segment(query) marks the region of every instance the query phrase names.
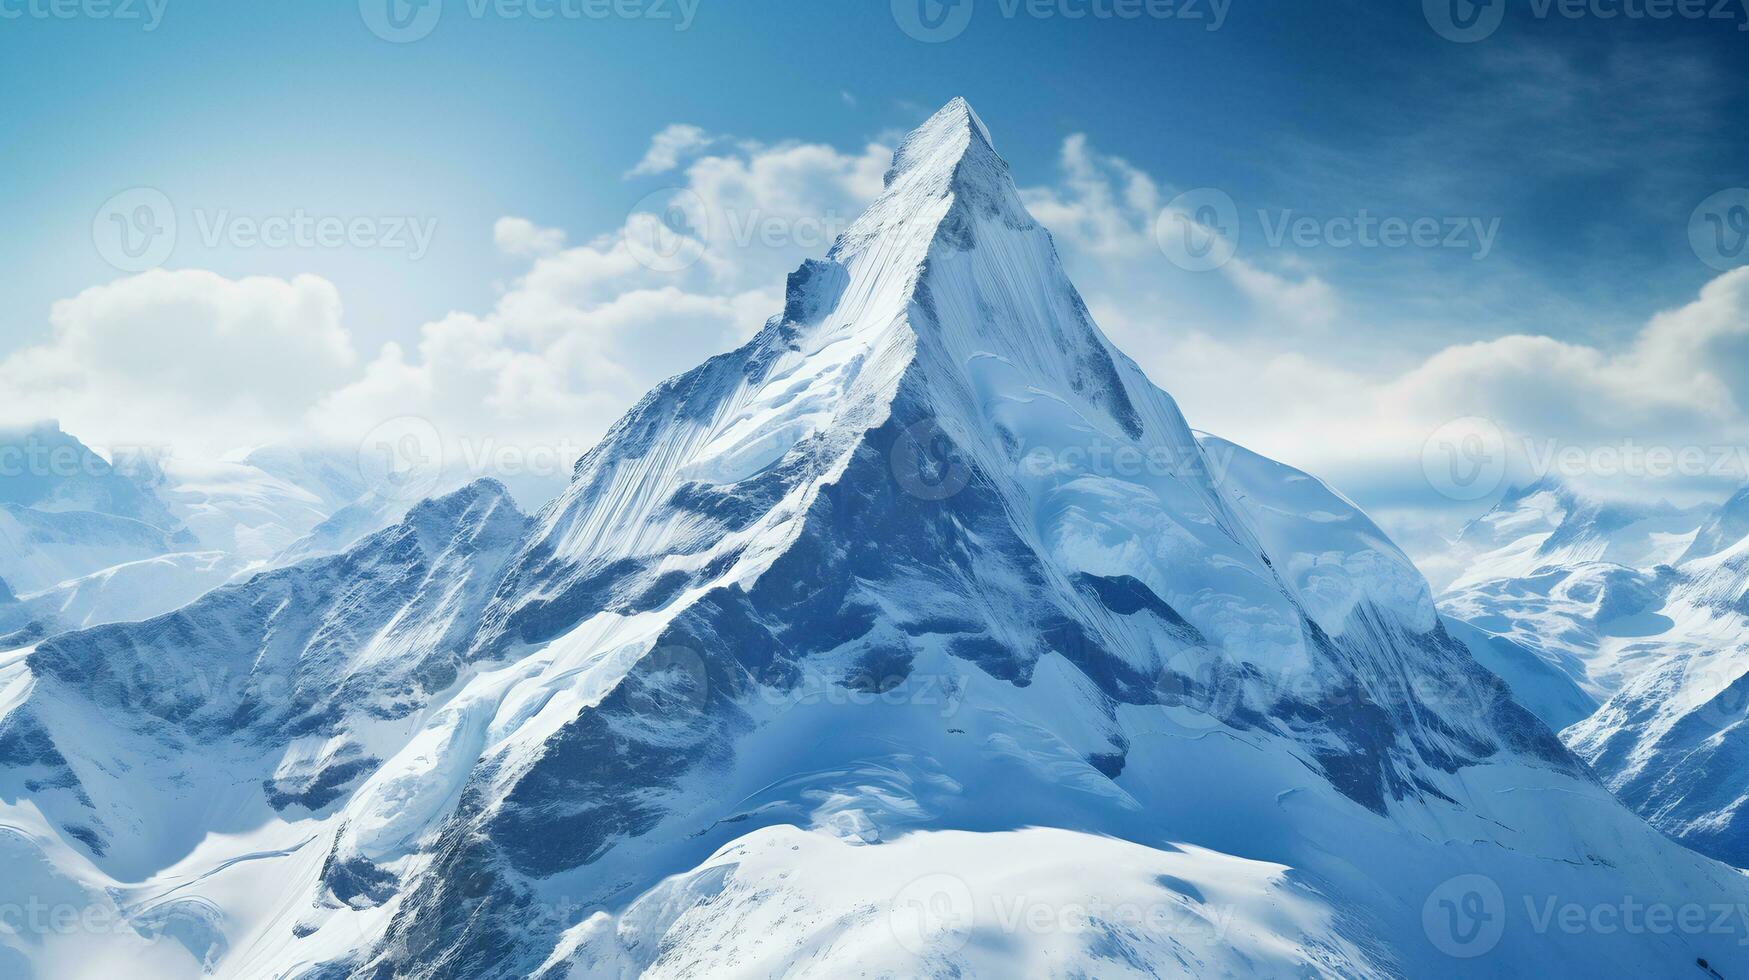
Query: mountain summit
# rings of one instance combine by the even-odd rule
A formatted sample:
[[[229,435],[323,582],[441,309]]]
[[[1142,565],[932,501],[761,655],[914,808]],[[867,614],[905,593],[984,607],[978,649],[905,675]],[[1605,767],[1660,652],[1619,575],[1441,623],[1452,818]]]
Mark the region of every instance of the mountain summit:
[[[1367,517],[1317,479],[1188,428],[1176,405],[1100,333],[971,108],[956,99],[901,143],[882,195],[830,250],[790,275],[785,305],[748,344],[658,386],[614,425],[553,503],[526,519],[489,483],[429,504],[349,550],[224,588],[165,618],[61,636],[0,660],[0,819],[5,857],[32,891],[76,896],[122,925],[80,946],[178,975],[424,977],[1135,975],[1428,976],[1477,967],[1492,973],[1682,973],[1702,956],[1731,976],[1749,962],[1732,936],[1541,931],[1523,910],[1614,901],[1724,904],[1749,900],[1738,874],[1670,843],[1628,812],[1443,629],[1422,577]],[[61,975],[69,947],[49,938],[5,961]]]

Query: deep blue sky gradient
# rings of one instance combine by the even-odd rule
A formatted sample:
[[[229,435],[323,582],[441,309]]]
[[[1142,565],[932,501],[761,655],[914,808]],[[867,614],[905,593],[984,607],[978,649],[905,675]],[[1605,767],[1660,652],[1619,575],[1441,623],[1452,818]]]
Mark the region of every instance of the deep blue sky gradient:
[[[148,34],[136,20],[0,20],[0,83],[10,95],[0,119],[7,187],[0,279],[7,297],[0,349],[9,349],[44,332],[48,303],[114,275],[89,246],[90,215],[112,192],[139,184],[241,212],[302,207],[322,213],[391,212],[438,216],[441,230],[433,255],[414,266],[399,256],[296,253],[208,254],[187,243],[170,265],[206,265],[225,274],[319,272],[339,284],[362,341],[394,336],[450,308],[480,308],[490,302],[492,220],[509,213],[576,230],[610,228],[646,188],[619,179],[657,127],[672,120],[768,141],[799,137],[851,148],[881,132],[908,126],[955,93],[972,99],[1022,179],[1048,177],[1064,135],[1084,131],[1097,146],[1181,186],[1218,185],[1242,200],[1312,212],[1471,213],[1502,218],[1501,261],[1430,272],[1438,308],[1474,307],[1484,334],[1521,325],[1565,337],[1629,330],[1652,310],[1691,294],[1711,273],[1688,253],[1684,221],[1696,202],[1714,189],[1746,182],[1749,37],[1728,21],[1538,20],[1517,0],[1494,38],[1466,46],[1442,40],[1414,4],[1236,1],[1218,32],[1202,21],[1003,18],[997,0],[983,0],[964,34],[946,43],[920,44],[897,29],[888,3],[833,0],[702,1],[689,31],[658,21],[475,19],[455,0],[427,39],[391,45],[369,33],[354,3],[169,1],[161,24]],[[1432,320],[1412,297],[1405,297],[1404,321]],[[1372,256],[1359,256],[1347,272],[1364,283]]]

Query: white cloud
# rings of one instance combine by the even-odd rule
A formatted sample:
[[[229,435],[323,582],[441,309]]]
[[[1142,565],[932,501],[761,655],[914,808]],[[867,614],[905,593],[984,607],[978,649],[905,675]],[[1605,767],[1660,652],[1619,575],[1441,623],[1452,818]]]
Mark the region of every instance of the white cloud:
[[[1695,301],[1656,315],[1621,345],[1591,345],[1540,335],[1509,335],[1412,354],[1412,334],[1394,352],[1357,329],[1333,280],[1282,261],[1274,269],[1237,255],[1215,273],[1189,274],[1170,265],[1153,241],[1152,228],[1165,194],[1153,178],[1124,161],[1098,153],[1079,135],[1063,144],[1060,181],[1023,191],[1030,209],[1055,234],[1102,327],[1165,388],[1174,394],[1193,423],[1325,476],[1363,498],[1436,501],[1421,469],[1423,445],[1440,426],[1468,415],[1490,419],[1507,435],[1515,477],[1529,477],[1552,445],[1587,450],[1614,445],[1712,448],[1745,443],[1749,422],[1735,393],[1749,389],[1749,269],[1723,275],[1706,286]],[[1207,310],[1235,305],[1209,287],[1228,282],[1252,310],[1249,320]],[[1679,489],[1674,481],[1617,482],[1615,491],[1655,496]],[[1487,334],[1486,324],[1471,324],[1469,334]]]
[[[685,170],[687,225],[699,237],[696,261],[673,269],[635,246],[660,219],[643,211],[629,216],[621,228],[575,246],[551,248],[561,235],[522,219],[503,219],[494,230],[501,250],[531,257],[531,264],[486,314],[455,314],[422,327],[417,345],[387,345],[356,380],[328,394],[310,417],[311,427],[335,440],[347,439],[385,419],[411,414],[430,419],[447,437],[521,445],[563,443],[580,453],[649,387],[743,342],[782,306],[784,277],[806,257],[823,255],[837,233],[879,190],[891,150],[872,145],[852,155],[819,144],[742,144],[731,151],[697,158]]]
[[[514,257],[532,257],[550,255],[562,248],[565,242],[565,233],[559,229],[541,227],[524,218],[507,216],[498,219],[494,224],[493,233],[495,246],[506,255]]]
[[[669,271],[643,263],[627,235],[660,219],[640,212],[610,232],[568,246],[563,232],[513,216],[493,228],[499,250],[529,263],[488,311],[450,314],[361,362],[342,322],[334,287],[317,278],[228,280],[208,272],[154,272],[97,287],[55,306],[52,338],[0,362],[1,411],[13,422],[58,415],[71,431],[99,442],[164,439],[220,448],[302,432],[345,441],[386,418],[420,414],[454,438],[558,444],[579,453],[648,387],[742,341],[781,308],[783,277],[804,258],[823,254],[832,238],[879,190],[891,151],[874,142],[850,153],[816,143],[726,143],[716,152],[695,156],[682,172],[699,238],[697,261]],[[1064,141],[1059,178],[1022,193],[1056,240],[1100,323],[1184,408],[1192,423],[1329,478],[1363,500],[1428,494],[1420,469],[1422,444],[1445,421],[1474,414],[1493,419],[1512,436],[1586,445],[1629,438],[1662,445],[1715,444],[1749,436],[1739,395],[1749,381],[1749,270],[1719,276],[1692,302],[1658,315],[1620,345],[1589,345],[1546,336],[1510,335],[1413,354],[1363,350],[1351,339],[1333,268],[1265,267],[1237,257],[1219,274],[1191,274],[1170,265],[1153,241],[1153,224],[1166,193],[1147,173],[1074,137]]]
[[[1243,259],[1233,257],[1220,270],[1265,314],[1288,324],[1309,327],[1323,327],[1332,324],[1338,316],[1339,306],[1336,291],[1316,274],[1297,281],[1267,271]]]
[[[1083,133],[1066,137],[1058,159],[1062,173],[1059,184],[1023,189],[1023,197],[1036,218],[1081,255],[1105,263],[1139,263],[1157,279],[1167,270],[1154,232],[1166,197],[1153,177],[1123,159],[1099,153],[1091,147]],[[1314,274],[1296,280],[1238,256],[1219,266],[1220,274],[1248,299],[1267,327],[1284,324],[1308,327],[1325,327],[1336,319],[1340,306],[1335,288]]]
[[[1022,195],[1031,213],[1058,238],[1089,254],[1110,257],[1161,257],[1153,237],[1154,222],[1161,206],[1161,193],[1151,177],[1122,159],[1094,152],[1084,134],[1073,134],[1065,139],[1059,158],[1063,178],[1058,185],[1024,188]]]
[[[850,154],[820,144],[745,144],[691,161],[684,184],[702,207],[702,254],[695,263],[670,271],[645,264],[628,233],[657,219],[647,214],[631,214],[621,228],[568,247],[563,232],[514,215],[498,220],[492,231],[499,251],[529,263],[488,312],[454,313],[418,328],[415,340],[385,344],[373,357],[358,358],[334,286],[317,277],[229,279],[207,271],[149,272],[88,290],[54,306],[51,338],[0,361],[1,419],[22,422],[57,416],[74,432],[97,443],[167,442],[195,454],[299,435],[348,444],[384,420],[410,415],[428,418],[448,439],[515,445],[562,443],[579,453],[638,397],[655,384],[743,341],[782,306],[784,277],[806,257],[823,255],[838,231],[879,191],[891,150],[873,144]]]
[[[709,146],[713,139],[701,128],[693,125],[676,123],[669,125],[655,135],[642,159],[625,174],[626,178],[662,174],[674,170],[684,158]]]
[[[1517,335],[1444,349],[1386,388],[1389,399],[1406,410],[1445,412],[1473,409],[1521,432],[1586,444],[1631,436],[1647,442],[1710,444],[1739,435],[1746,421],[1736,395],[1749,379],[1749,267],[1722,274],[1707,284],[1693,302],[1655,315],[1623,348],[1606,349],[1540,336]]]
[[[1749,379],[1749,268],[1739,269],[1710,281],[1694,301],[1654,316],[1628,341],[1617,347],[1590,346],[1543,336],[1514,335],[1447,347],[1394,371],[1346,368],[1340,353],[1318,358],[1284,351],[1268,342],[1195,333],[1139,333],[1127,314],[1096,307],[1094,312],[1111,321],[1144,368],[1179,399],[1192,423],[1329,478],[1348,492],[1405,508],[1440,504],[1421,469],[1426,441],[1452,420],[1475,416],[1490,420],[1506,438],[1510,479],[1527,479],[1549,471],[1553,451],[1599,452],[1690,449],[1733,466],[1718,474],[1646,474],[1585,466],[1558,474],[1582,485],[1645,498],[1720,493],[1719,483],[1744,479],[1741,456],[1724,450],[1749,444],[1749,420],[1735,395]]]
[[[742,288],[769,284],[773,260],[786,272],[806,257],[823,255],[836,237],[879,193],[892,154],[892,148],[871,143],[856,153],[844,153],[823,144],[790,143],[773,146],[749,144],[734,154],[706,156],[695,161],[687,168],[688,188],[699,196],[705,210],[707,256],[716,260],[715,270]]]
[[[343,382],[355,371],[356,357],[350,337],[341,323],[341,300],[331,283],[318,277],[229,279],[201,270],[153,271],[90,288],[52,306],[52,335],[45,343],[15,352],[0,363],[0,411],[12,423],[56,416],[69,431],[110,444],[156,444],[170,438],[218,450],[287,433],[321,393]]]

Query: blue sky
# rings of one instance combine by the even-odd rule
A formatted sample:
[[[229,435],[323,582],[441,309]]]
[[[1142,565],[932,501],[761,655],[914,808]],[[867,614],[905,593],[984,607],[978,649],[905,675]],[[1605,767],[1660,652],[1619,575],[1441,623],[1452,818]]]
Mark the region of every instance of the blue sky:
[[[1326,474],[1365,505],[1388,511],[1450,506],[1413,457],[1443,418],[1485,417],[1515,443],[1542,438],[1591,450],[1629,440],[1712,451],[1743,442],[1736,383],[1746,376],[1733,255],[1706,264],[1689,238],[1699,204],[1719,191],[1749,185],[1749,127],[1743,126],[1749,17],[1648,19],[1612,0],[1575,8],[1502,0],[1499,28],[1472,44],[1440,36],[1438,4],[1196,2],[1118,18],[1109,0],[966,0],[939,13],[969,17],[955,37],[925,44],[900,28],[917,2],[621,2],[642,16],[593,18],[585,0],[444,0],[429,34],[404,44],[374,35],[360,4],[64,0],[0,0],[7,233],[0,237],[0,386],[16,386],[9,414],[59,415],[97,442],[159,437],[194,444],[303,432],[394,409],[397,390],[435,399],[445,385],[483,384],[499,427],[551,431],[539,415],[584,413],[566,425],[585,445],[644,384],[739,338],[811,242],[743,245],[666,281],[591,265],[644,196],[663,186],[714,187],[710,204],[779,223],[792,238],[802,210],[854,211],[880,149],[955,94],[976,106],[1108,332],[1183,403],[1190,420]],[[1153,216],[1181,191],[1214,187],[1236,204],[1236,263],[1214,273],[1185,272],[1152,246]],[[174,250],[143,284],[106,262],[92,223],[112,196],[135,187],[161,191],[179,218]],[[432,228],[428,247],[262,245],[234,237],[234,220],[293,215],[406,222]],[[1453,247],[1336,247],[1329,223],[1368,216],[1466,230]],[[570,351],[589,366],[533,382],[565,330],[602,330],[599,349]],[[276,384],[201,392],[199,377],[236,364],[284,365]],[[432,336],[504,367],[472,382],[442,373]],[[1741,472],[1658,480],[1649,492],[1718,494]],[[636,169],[656,133],[678,123],[675,166]],[[631,327],[640,308],[654,317],[722,321],[703,333]],[[1310,238],[1271,244],[1272,229],[1310,217]],[[152,340],[184,338],[181,364],[160,365]],[[1672,394],[1697,367],[1713,372],[1689,394]],[[589,390],[516,400],[541,384]],[[1648,335],[1661,312],[1681,322]]]

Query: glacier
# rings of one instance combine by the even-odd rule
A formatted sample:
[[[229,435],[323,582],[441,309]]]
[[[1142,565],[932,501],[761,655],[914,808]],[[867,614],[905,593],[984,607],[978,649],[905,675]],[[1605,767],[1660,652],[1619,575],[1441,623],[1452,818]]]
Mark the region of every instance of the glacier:
[[[1360,509],[1319,479],[1188,427],[1175,402],[1102,335],[971,106],[956,98],[903,140],[878,200],[833,245],[790,275],[784,308],[746,345],[661,384],[582,457],[565,492],[531,515],[490,479],[428,501],[350,546],[236,579],[165,615],[33,639],[0,656],[0,849],[15,872],[0,889],[0,908],[77,908],[78,929],[12,929],[0,936],[0,971],[23,976],[429,977],[832,976],[1671,976],[1749,971],[1749,885],[1740,872],[1671,841],[1622,804],[1452,628],[1416,567]],[[1727,913],[1701,927],[1596,926],[1621,905]]]

